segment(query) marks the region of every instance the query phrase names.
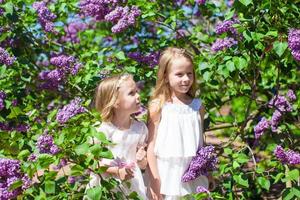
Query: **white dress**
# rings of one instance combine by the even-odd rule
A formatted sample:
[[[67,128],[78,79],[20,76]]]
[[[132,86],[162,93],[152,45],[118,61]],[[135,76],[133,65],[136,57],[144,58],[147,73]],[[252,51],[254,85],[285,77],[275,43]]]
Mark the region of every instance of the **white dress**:
[[[185,183],[181,182],[181,178],[188,166],[193,156],[195,156],[199,146],[203,146],[203,137],[202,124],[200,118],[199,110],[201,106],[201,100],[197,99],[193,99],[189,105],[172,103],[168,102],[163,105],[161,112],[161,119],[158,126],[156,139],[154,149],[154,153],[157,158],[157,165],[161,183],[160,193],[164,195],[164,199],[176,200],[188,194],[196,192],[196,187],[201,185],[208,188],[208,177],[202,176],[192,181]]]
[[[116,145],[109,146],[110,151],[113,153],[114,157],[127,163],[128,164],[135,163],[134,173],[134,177],[128,181],[131,184],[130,189],[127,184],[122,184],[121,188],[127,195],[134,191],[136,191],[140,197],[147,200],[146,194],[146,190],[142,174],[140,169],[136,163],[136,158],[137,146],[145,143],[148,135],[148,130],[146,126],[143,122],[138,122],[140,121],[133,120],[131,125],[129,129],[125,130],[120,130],[111,123],[106,122],[102,122],[99,128],[96,130],[105,134],[108,140],[112,141]],[[87,189],[100,185],[100,177],[96,174],[91,174],[91,179],[88,185],[87,184]],[[107,159],[103,159],[102,163],[107,165],[111,164],[112,160]],[[104,177],[108,176],[108,174],[103,174]]]

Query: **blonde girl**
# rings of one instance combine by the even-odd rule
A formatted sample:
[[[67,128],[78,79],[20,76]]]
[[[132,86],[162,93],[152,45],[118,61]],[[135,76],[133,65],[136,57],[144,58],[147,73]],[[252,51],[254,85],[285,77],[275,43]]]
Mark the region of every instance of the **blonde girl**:
[[[145,146],[148,130],[145,124],[134,119],[132,115],[140,110],[140,100],[136,84],[131,75],[124,74],[110,77],[103,80],[96,89],[95,100],[96,109],[100,112],[102,121],[101,125],[97,130],[104,133],[109,140],[112,141],[113,145],[109,147],[114,156],[114,160],[102,159],[100,163],[103,165],[108,166],[105,176],[112,176],[121,181],[130,181],[130,188],[127,183],[121,185],[122,190],[127,195],[134,191],[136,191],[140,197],[146,200],[145,187],[141,171],[139,167],[145,168],[147,164],[146,157]],[[91,188],[100,185],[100,178],[97,174],[93,174],[87,188]],[[99,142],[93,137],[93,142]]]
[[[200,99],[195,98],[196,86],[196,78],[192,58],[184,49],[174,48],[168,48],[160,55],[156,85],[149,105],[149,114],[148,123],[149,135],[147,155],[148,162],[149,186],[148,195],[150,199],[155,199],[176,200],[196,191],[196,186],[203,186],[208,189],[208,180],[205,176],[201,176],[193,181],[185,183],[181,182],[181,178],[193,156],[195,156],[198,147],[203,146],[203,132],[202,128],[205,109]]]

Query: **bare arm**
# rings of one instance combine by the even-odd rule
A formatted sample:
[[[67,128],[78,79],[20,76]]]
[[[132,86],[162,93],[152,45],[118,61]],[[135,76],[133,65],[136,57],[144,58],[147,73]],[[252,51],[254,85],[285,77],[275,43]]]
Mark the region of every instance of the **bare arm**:
[[[204,105],[202,104],[199,110],[201,123],[202,125],[202,132],[203,132],[202,136],[203,144],[205,140],[204,139],[204,123],[205,109]]]
[[[148,167],[148,171],[150,182],[150,190],[152,194],[152,199],[160,199],[160,179],[157,167],[157,162],[156,157],[154,153],[154,148],[157,132],[157,128],[159,124],[161,115],[160,117],[159,107],[157,104],[153,103],[149,106],[148,126],[149,134],[148,147],[147,151]]]

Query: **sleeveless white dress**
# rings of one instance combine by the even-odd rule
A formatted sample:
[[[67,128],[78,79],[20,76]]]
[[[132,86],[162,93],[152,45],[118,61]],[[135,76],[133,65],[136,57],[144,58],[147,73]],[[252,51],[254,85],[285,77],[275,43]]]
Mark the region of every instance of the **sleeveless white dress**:
[[[201,99],[193,99],[189,105],[183,104],[176,104],[168,102],[162,107],[161,118],[157,131],[157,135],[154,148],[154,152],[157,158],[157,163],[161,184],[161,194],[163,194],[165,200],[175,200],[188,194],[196,192],[196,187],[200,185],[208,189],[208,177],[202,176],[192,181],[185,183],[181,182],[181,178],[188,166],[193,156],[195,156],[199,146],[203,146],[203,137],[202,124],[200,118],[199,110],[201,106]]]
[[[102,122],[100,126],[96,130],[105,134],[108,140],[112,141],[116,145],[109,146],[110,151],[112,152],[114,157],[128,164],[135,163],[134,175],[135,176],[131,179],[127,181],[131,184],[129,189],[128,184],[123,184],[121,187],[122,191],[126,193],[127,195],[134,191],[136,191],[140,197],[147,200],[146,193],[146,189],[141,171],[137,164],[136,155],[138,145],[141,145],[145,143],[148,135],[148,130],[146,126],[143,122],[138,122],[140,121],[133,120],[131,125],[129,129],[125,130],[120,130],[111,123],[106,122]],[[87,189],[100,185],[100,178],[97,174],[91,173],[91,179],[88,185],[87,184]],[[110,165],[112,161],[108,159],[104,159],[100,162],[106,165]],[[103,174],[104,177],[110,176],[107,174]]]

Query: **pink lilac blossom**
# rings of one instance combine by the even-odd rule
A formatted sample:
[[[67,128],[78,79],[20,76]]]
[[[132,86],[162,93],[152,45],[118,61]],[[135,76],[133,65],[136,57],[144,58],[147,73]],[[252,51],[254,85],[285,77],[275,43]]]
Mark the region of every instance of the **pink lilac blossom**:
[[[0,63],[4,64],[8,66],[13,64],[16,59],[14,56],[10,56],[8,52],[4,49],[1,47],[0,48]]]
[[[55,155],[55,154],[59,153],[59,149],[54,143],[53,138],[52,136],[47,134],[45,134],[41,135],[38,139],[37,144],[37,148],[38,148],[40,153],[43,153]]]
[[[70,103],[66,105],[61,109],[60,108],[57,114],[56,119],[60,124],[64,124],[65,123],[71,118],[78,114],[83,113],[87,111],[84,107],[80,105],[81,99],[77,97],[78,98],[73,99]]]
[[[29,155],[27,159],[29,161],[34,162],[38,159],[37,158],[36,154],[33,153]]]
[[[37,12],[40,24],[46,32],[58,33],[54,30],[54,23],[52,22],[57,16],[48,9],[46,5],[46,2],[40,1],[42,2],[37,2],[33,3],[33,7]]]
[[[268,129],[269,129],[270,125],[270,123],[264,116],[254,128],[255,136],[256,140],[257,139],[262,136],[264,132]]]
[[[300,154],[292,150],[288,150],[286,151],[279,145],[278,144],[274,151],[276,158],[284,164],[296,165],[300,164]]]
[[[296,59],[294,60],[300,61],[300,29],[290,29],[288,35],[288,45],[294,58]]]
[[[217,162],[217,158],[215,154],[214,156],[214,147],[212,146],[207,146],[205,147],[200,147],[197,151],[196,156],[193,157],[188,167],[183,175],[181,179],[183,181],[181,182],[186,182],[191,181],[202,175],[207,175],[209,170],[214,170],[216,167]]]
[[[27,175],[21,172],[20,162],[21,161],[4,158],[0,158],[0,181],[1,179],[0,186],[0,199],[3,200],[15,199],[19,195],[25,190],[29,188],[30,187],[32,182],[31,181]],[[14,183],[20,180],[22,181],[22,186],[17,188],[13,190],[10,190],[10,186]]]
[[[235,39],[230,37],[227,37],[223,39],[217,39],[212,45],[211,49],[215,52],[227,49],[233,46],[238,44],[238,43]]]

